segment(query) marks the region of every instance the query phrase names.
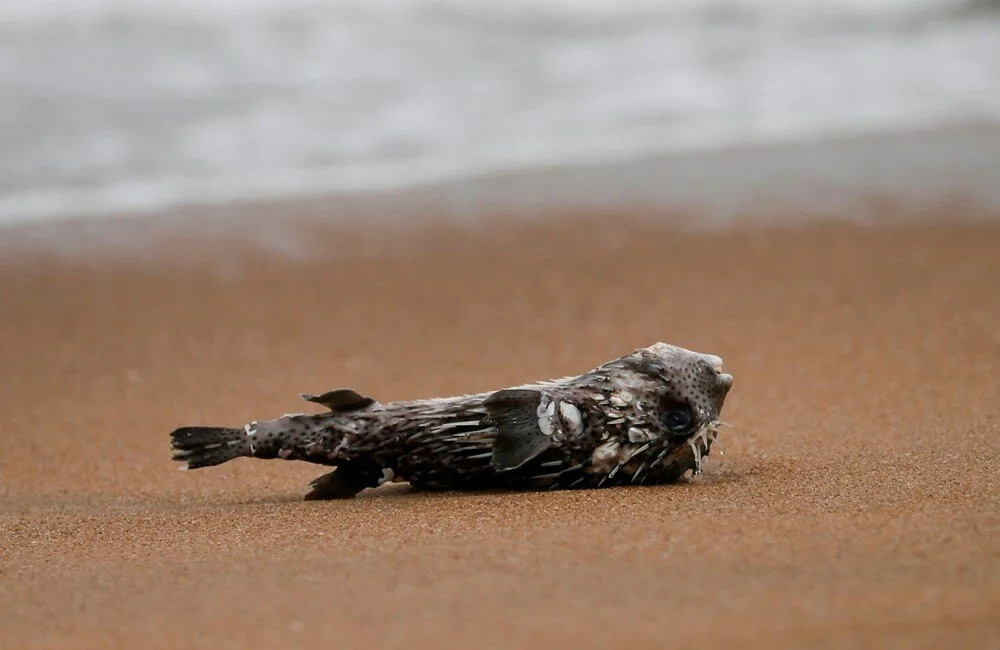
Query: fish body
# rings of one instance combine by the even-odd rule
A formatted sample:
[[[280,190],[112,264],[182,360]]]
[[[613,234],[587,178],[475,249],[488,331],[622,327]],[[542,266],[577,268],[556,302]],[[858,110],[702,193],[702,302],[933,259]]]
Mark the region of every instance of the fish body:
[[[303,397],[330,409],[313,415],[288,415],[272,420],[251,422],[242,428],[184,427],[171,433],[173,457],[190,469],[215,465],[240,457],[300,460],[337,467],[314,481],[307,499],[342,498],[389,481],[404,481],[425,489],[562,488],[674,482],[689,469],[697,473],[716,436],[723,402],[732,384],[732,376],[722,373],[722,359],[658,342],[602,365],[582,375],[514,387],[503,390],[456,397],[382,403],[347,388]]]

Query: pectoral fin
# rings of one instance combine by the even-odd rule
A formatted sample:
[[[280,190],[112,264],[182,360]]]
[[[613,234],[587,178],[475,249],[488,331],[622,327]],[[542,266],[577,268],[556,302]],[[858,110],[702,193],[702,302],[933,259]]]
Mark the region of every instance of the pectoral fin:
[[[369,407],[377,401],[372,398],[363,396],[356,392],[350,389],[337,389],[325,393],[321,395],[301,394],[301,396],[304,400],[323,405],[327,407],[332,411],[349,411],[358,410]]]
[[[305,496],[305,500],[321,500],[350,498],[365,489],[379,485],[384,472],[376,463],[361,461],[341,464],[332,472],[322,475],[310,483],[311,491]]]
[[[500,471],[516,469],[536,457],[552,445],[551,438],[543,432],[539,426],[539,408],[542,398],[541,391],[527,389],[509,389],[499,391],[491,395],[483,402],[492,422],[497,430],[497,436],[493,446],[492,464]]]

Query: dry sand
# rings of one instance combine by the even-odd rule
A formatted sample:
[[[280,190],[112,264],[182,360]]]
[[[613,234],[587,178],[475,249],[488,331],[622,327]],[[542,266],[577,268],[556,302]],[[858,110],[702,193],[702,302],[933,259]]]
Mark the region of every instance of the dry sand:
[[[627,210],[616,221],[581,219],[504,228],[434,227],[402,235],[336,225],[303,225],[317,255],[289,256],[175,233],[141,256],[8,256],[0,273],[0,369],[0,647],[355,647],[1000,647],[1000,227],[987,225],[749,228],[696,234],[624,221]],[[306,483],[324,469],[297,463],[244,461],[184,474],[168,459],[167,432],[184,423],[234,424],[303,409],[295,394],[350,386],[385,401],[478,390],[578,372],[658,339],[723,356],[736,381],[723,415],[730,423],[704,476],[674,486],[539,493],[416,493],[397,485],[345,502],[301,502]]]

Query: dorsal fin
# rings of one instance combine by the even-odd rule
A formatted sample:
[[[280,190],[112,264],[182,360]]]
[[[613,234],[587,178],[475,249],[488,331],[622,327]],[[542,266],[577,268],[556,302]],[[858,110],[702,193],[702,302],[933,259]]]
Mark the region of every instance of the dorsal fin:
[[[499,470],[510,470],[518,468],[539,455],[552,444],[551,438],[543,432],[539,425],[539,408],[543,394],[539,391],[528,389],[505,389],[492,394],[484,402],[484,406],[497,430],[497,435],[493,448],[493,465]]]
[[[363,396],[351,389],[339,389],[329,391],[320,395],[313,395],[304,393],[300,395],[304,400],[323,405],[327,407],[332,411],[350,411],[364,409],[374,404],[376,400],[372,398]]]

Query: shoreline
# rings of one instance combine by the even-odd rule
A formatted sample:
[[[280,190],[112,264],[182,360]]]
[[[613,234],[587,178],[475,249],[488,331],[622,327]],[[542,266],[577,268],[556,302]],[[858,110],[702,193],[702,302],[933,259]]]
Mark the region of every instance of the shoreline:
[[[1000,185],[995,180],[1000,151],[1000,125],[979,124],[909,132],[856,135],[813,141],[753,145],[717,150],[679,152],[592,165],[543,167],[487,174],[402,189],[256,201],[191,205],[145,212],[60,217],[35,221],[0,220],[0,258],[21,247],[43,251],[65,247],[55,240],[71,236],[84,246],[114,249],[145,243],[181,230],[207,237],[258,228],[273,236],[283,221],[296,220],[337,227],[347,222],[387,228],[405,227],[408,222],[431,221],[453,226],[482,225],[536,220],[548,215],[598,214],[629,209],[674,228],[715,229],[735,225],[787,225],[824,221],[877,222],[887,202],[903,205],[913,219],[913,205],[958,203],[962,214],[979,211],[978,221],[1000,221]]]

